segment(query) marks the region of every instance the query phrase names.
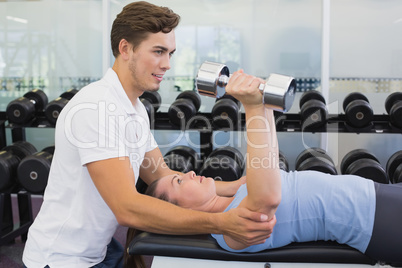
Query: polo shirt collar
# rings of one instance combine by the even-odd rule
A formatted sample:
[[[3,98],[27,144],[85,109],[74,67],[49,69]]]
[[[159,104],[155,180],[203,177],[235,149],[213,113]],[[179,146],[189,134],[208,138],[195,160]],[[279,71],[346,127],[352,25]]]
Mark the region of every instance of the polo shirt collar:
[[[115,91],[117,97],[120,102],[121,103],[119,103],[126,112],[128,114],[135,114],[136,112],[134,107],[123,88],[121,83],[115,71],[111,68],[109,68],[105,74],[103,78],[106,82],[110,84]],[[138,98],[137,101],[138,103]]]

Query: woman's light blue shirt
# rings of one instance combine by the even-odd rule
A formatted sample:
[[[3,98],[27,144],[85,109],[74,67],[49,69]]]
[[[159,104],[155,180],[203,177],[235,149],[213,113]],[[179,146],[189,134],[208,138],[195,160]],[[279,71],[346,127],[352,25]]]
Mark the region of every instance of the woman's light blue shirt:
[[[355,248],[364,253],[370,241],[374,223],[375,209],[375,196],[374,181],[351,175],[334,176],[315,171],[289,172],[281,171],[282,185],[282,199],[276,213],[277,222],[270,238],[265,243],[248,247],[242,250],[234,250],[228,247],[224,240],[222,235],[212,235],[221,247],[231,252],[255,252],[284,246],[294,242],[302,242],[322,240],[332,240]],[[247,194],[247,188],[244,184],[236,193],[235,198],[225,211],[237,207]]]

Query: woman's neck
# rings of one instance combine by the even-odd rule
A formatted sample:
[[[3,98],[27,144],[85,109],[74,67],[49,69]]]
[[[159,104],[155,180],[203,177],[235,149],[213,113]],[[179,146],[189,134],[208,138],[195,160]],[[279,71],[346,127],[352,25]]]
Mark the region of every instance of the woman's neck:
[[[234,197],[225,197],[219,196],[217,195],[213,200],[212,199],[203,211],[215,213],[222,212],[227,208],[232,201],[233,201]]]

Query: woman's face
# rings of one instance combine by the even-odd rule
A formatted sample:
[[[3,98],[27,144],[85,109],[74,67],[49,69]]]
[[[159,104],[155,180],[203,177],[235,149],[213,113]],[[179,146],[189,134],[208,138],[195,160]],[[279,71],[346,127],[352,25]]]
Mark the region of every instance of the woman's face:
[[[210,203],[216,196],[215,182],[211,177],[198,176],[192,171],[191,171],[182,175],[180,174],[169,175],[161,178],[157,185],[156,192],[158,194],[163,192],[166,193],[169,200],[175,200],[179,206],[196,210],[202,211],[206,211],[206,209]]]

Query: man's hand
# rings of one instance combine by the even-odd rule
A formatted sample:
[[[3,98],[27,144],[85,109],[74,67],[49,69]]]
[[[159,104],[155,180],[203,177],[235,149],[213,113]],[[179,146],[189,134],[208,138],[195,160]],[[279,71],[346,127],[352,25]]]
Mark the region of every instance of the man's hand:
[[[275,215],[270,221],[267,216],[263,214],[256,212],[251,211],[245,208],[238,207],[230,210],[224,213],[225,217],[224,218],[223,234],[229,237],[242,245],[242,248],[253,245],[264,243],[267,238],[269,238],[272,233],[274,227],[276,223],[276,219]]]

